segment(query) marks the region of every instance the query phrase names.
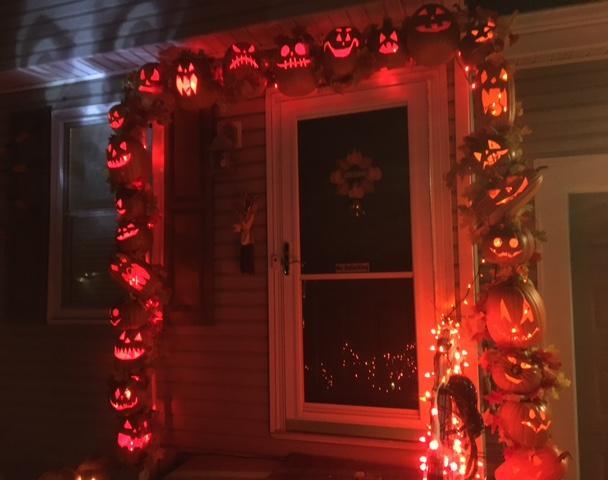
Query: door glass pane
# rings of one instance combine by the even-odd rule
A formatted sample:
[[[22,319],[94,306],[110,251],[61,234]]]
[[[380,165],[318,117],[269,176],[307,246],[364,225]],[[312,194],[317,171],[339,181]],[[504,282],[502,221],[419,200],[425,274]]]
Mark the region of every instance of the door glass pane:
[[[371,272],[412,271],[408,147],[407,107],[387,109],[300,121],[298,127],[300,198],[300,221],[302,273]]]
[[[418,405],[418,395],[413,286],[412,279],[303,281],[304,362],[305,366],[305,401],[336,404],[416,409]]]

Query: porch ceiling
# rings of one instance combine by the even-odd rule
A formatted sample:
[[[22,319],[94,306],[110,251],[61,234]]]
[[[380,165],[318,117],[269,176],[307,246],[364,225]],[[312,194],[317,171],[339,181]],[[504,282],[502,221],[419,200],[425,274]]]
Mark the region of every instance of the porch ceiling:
[[[135,69],[147,62],[155,61],[158,57],[159,52],[173,45],[201,48],[212,57],[221,58],[230,44],[235,41],[254,41],[262,50],[275,47],[274,38],[280,34],[290,34],[295,25],[305,27],[316,39],[320,39],[333,27],[345,24],[351,24],[363,28],[370,23],[381,23],[383,17],[389,16],[400,23],[408,13],[424,2],[420,0],[380,0],[369,2],[353,0],[335,0],[326,4],[331,5],[339,4],[348,6],[331,10],[321,7],[314,13],[283,18],[262,23],[253,23],[243,27],[217,31],[181,40],[155,43],[59,61],[0,71],[0,94],[22,90],[28,90],[56,84],[88,80],[126,73]],[[270,13],[265,17],[273,17]]]

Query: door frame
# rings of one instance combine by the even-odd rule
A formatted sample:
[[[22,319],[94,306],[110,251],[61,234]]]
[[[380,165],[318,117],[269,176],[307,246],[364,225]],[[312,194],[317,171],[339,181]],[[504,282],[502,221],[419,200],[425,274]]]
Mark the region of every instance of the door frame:
[[[386,70],[340,95],[327,88],[305,97],[287,97],[276,91],[268,91],[266,99],[268,248],[269,254],[268,284],[269,318],[270,428],[273,435],[291,439],[311,440],[318,439],[318,435],[301,433],[305,428],[298,428],[299,432],[289,431],[290,418],[305,419],[300,392],[288,391],[286,380],[295,367],[284,359],[298,350],[297,339],[289,329],[297,312],[288,310],[285,299],[297,278],[292,278],[290,283],[284,280],[280,261],[282,245],[286,241],[292,242],[293,223],[298,219],[280,220],[280,214],[287,208],[296,211],[290,196],[282,187],[286,179],[298,172],[291,172],[283,159],[288,155],[297,155],[297,142],[292,138],[285,140],[285,130],[289,129],[282,123],[283,115],[311,101],[322,105],[330,96],[337,98],[343,113],[370,110],[405,104],[405,100],[415,93],[417,102],[425,107],[423,128],[426,128],[426,138],[417,156],[410,155],[410,162],[421,161],[428,177],[423,183],[428,197],[428,210],[432,226],[428,235],[430,268],[421,269],[420,264],[415,275],[423,281],[426,274],[431,298],[417,312],[417,331],[419,378],[419,389],[422,395],[429,386],[423,376],[426,371],[431,371],[432,353],[426,348],[432,344],[431,329],[436,321],[454,302],[456,286],[454,266],[455,259],[452,192],[445,186],[444,177],[450,167],[450,146],[447,72],[445,66],[436,69]],[[380,423],[400,430],[400,437],[391,439],[415,442],[428,423],[428,404],[421,401],[419,411],[409,416],[386,412],[377,412],[384,418]],[[331,438],[342,443],[384,444],[390,436],[374,439],[374,428],[378,425],[377,418],[364,421],[361,430],[355,434],[339,427],[341,422],[332,423],[332,413],[329,409],[327,414],[334,431],[325,431],[324,442]],[[465,119],[468,124],[468,90],[457,79],[457,105],[467,105],[464,116],[458,114],[456,121]],[[456,254],[472,266],[472,251],[470,244]],[[371,97],[383,94],[387,97],[380,104]],[[471,367],[470,374],[476,378],[475,366]],[[467,129],[461,126],[456,127],[457,133]],[[335,110],[327,115],[340,113]]]

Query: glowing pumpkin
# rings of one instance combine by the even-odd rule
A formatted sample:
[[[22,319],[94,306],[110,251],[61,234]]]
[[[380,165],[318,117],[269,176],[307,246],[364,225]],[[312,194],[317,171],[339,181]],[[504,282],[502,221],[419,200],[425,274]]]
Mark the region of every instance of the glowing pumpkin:
[[[511,440],[518,446],[529,448],[536,448],[541,447],[546,444],[549,438],[552,421],[546,405],[540,403],[507,401],[502,404],[497,413],[499,425],[504,435]]]
[[[457,52],[459,39],[459,30],[453,14],[441,4],[430,3],[423,5],[416,10],[406,24],[406,42],[410,54],[417,64],[427,66],[436,66],[448,62]]]
[[[195,110],[209,107],[217,100],[218,88],[212,76],[211,69],[208,59],[202,54],[196,55],[191,52],[184,52],[177,60],[174,66],[173,86],[177,94],[178,103],[182,108],[190,110]]]
[[[497,387],[505,392],[519,394],[529,394],[536,391],[541,385],[543,378],[542,368],[538,364],[534,362],[522,351],[504,351],[494,359],[490,367],[490,371],[492,379]]]
[[[483,125],[499,125],[512,124],[515,118],[515,88],[513,79],[510,72],[510,68],[505,60],[501,58],[493,58],[484,62],[479,68],[477,80],[474,84],[473,95],[476,121]]]
[[[499,222],[508,214],[515,213],[533,197],[540,188],[543,180],[542,174],[536,170],[528,170],[520,174],[507,176],[503,178],[499,178],[492,180],[487,189],[473,202],[472,207],[478,218],[483,223],[487,223],[493,225]]]
[[[76,469],[72,478],[75,480],[111,480],[110,474],[108,473],[109,469],[107,462],[99,459],[87,460],[79,465]]]
[[[484,171],[497,166],[504,161],[512,158],[507,138],[492,129],[492,131],[482,130],[465,137],[465,144],[467,160],[470,165],[474,166],[476,170]]]
[[[149,414],[143,413],[130,415],[121,421],[121,427],[117,435],[117,444],[119,448],[132,454],[141,452],[147,448],[151,443],[152,437]]]
[[[136,256],[141,257],[151,250],[153,237],[151,229],[151,225],[147,222],[138,222],[129,221],[118,224],[116,236],[116,243],[118,251]]]
[[[516,449],[505,452],[505,461],[496,469],[495,474],[496,480],[563,480],[567,470],[567,455],[559,453],[554,446],[548,446],[538,449]]]
[[[154,268],[142,261],[136,260],[122,253],[117,253],[110,264],[110,275],[118,284],[123,289],[141,299],[146,299],[158,294],[163,288],[162,280]]]
[[[148,406],[150,398],[150,393],[147,380],[145,376],[137,374],[128,374],[126,378],[118,377],[113,378],[110,382],[109,403],[112,409],[118,412],[130,414],[140,410]]]
[[[141,143],[133,138],[120,135],[111,135],[106,152],[107,166],[111,183],[115,186],[126,186],[134,188],[141,187],[146,182],[150,175],[150,162],[147,152]]]
[[[137,301],[129,300],[121,304],[113,307],[109,310],[109,321],[112,326],[118,328],[139,328],[147,324],[151,316],[150,312]]]
[[[402,66],[406,63],[408,56],[406,50],[402,32],[394,26],[391,19],[385,19],[381,28],[374,28],[370,33],[367,42],[369,49],[373,53],[376,64],[379,68],[394,68]]]
[[[114,356],[117,360],[130,362],[144,358],[150,351],[152,344],[152,330],[145,328],[119,329],[114,349]]]
[[[141,99],[141,103],[144,108],[150,108],[163,94],[165,90],[166,79],[166,75],[160,63],[152,62],[143,65],[137,72],[135,82],[136,89],[139,94]]]
[[[323,62],[326,74],[329,79],[342,79],[351,76],[356,68],[357,60],[357,55],[362,45],[362,40],[361,35],[356,28],[349,26],[342,26],[334,29],[327,34],[323,43]]]
[[[110,127],[115,131],[120,130],[127,126],[129,115],[129,109],[126,104],[122,103],[118,103],[120,104],[113,105],[108,112],[107,116]]]
[[[141,221],[148,216],[148,207],[150,200],[144,192],[137,190],[119,188],[116,193],[115,204],[117,214],[120,222]]]
[[[223,78],[225,87],[238,98],[252,98],[260,96],[264,93],[267,83],[267,79],[264,73],[262,60],[259,55],[257,47],[252,43],[238,42],[231,45],[226,52],[223,61]]]
[[[317,87],[317,79],[315,73],[315,59],[312,53],[313,40],[308,34],[303,34],[292,38],[283,38],[280,42],[279,47],[273,60],[273,71],[277,86],[280,92],[289,96],[296,96],[305,95],[314,91]]]
[[[504,43],[498,36],[496,28],[497,26],[497,20],[496,15],[492,12],[486,11],[482,11],[478,9],[475,15],[469,17],[469,24],[465,33],[460,42],[459,49],[461,57],[465,64],[473,66],[480,65],[489,54],[502,50]]]
[[[505,265],[517,265],[525,263],[531,258],[535,251],[535,241],[531,232],[527,229],[522,229],[516,230],[503,225],[492,228],[482,241],[480,247],[483,258],[489,263]]]
[[[491,338],[500,348],[528,348],[537,346],[541,343],[546,313],[542,298],[530,281],[521,284],[511,283],[499,284],[489,289],[485,303],[487,328]]]

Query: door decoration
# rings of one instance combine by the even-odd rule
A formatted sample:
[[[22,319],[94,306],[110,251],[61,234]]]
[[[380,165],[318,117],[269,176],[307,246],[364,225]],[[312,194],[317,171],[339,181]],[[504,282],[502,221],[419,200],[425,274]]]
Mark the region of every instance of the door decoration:
[[[382,172],[380,168],[374,164],[371,158],[363,156],[361,152],[354,150],[350,154],[337,162],[337,168],[330,174],[330,182],[336,186],[338,195],[348,197],[351,201],[351,212],[356,218],[366,214],[362,201],[365,196],[375,190],[375,183],[382,179]]]
[[[249,194],[245,194],[242,207],[239,212],[239,221],[233,225],[234,232],[239,234],[240,238],[240,273],[255,274],[254,263],[254,239],[252,231],[255,217],[259,207],[259,202],[257,196]]]
[[[173,47],[163,52],[158,62],[148,63],[128,77],[123,101],[109,111],[108,120],[115,133],[108,144],[107,161],[110,185],[116,193],[116,211],[121,223],[116,234],[118,251],[110,265],[110,273],[125,292],[126,301],[111,310],[109,319],[116,336],[111,350],[117,368],[110,385],[108,404],[117,413],[116,445],[126,461],[143,461],[142,468],[153,472],[159,438],[153,395],[154,367],[163,320],[163,307],[167,300],[162,269],[150,263],[151,234],[154,230],[154,198],[150,182],[151,168],[145,133],[151,122],[168,123],[175,108],[196,109],[211,107],[217,100],[230,101],[262,95],[265,88],[276,88],[285,95],[302,96],[329,85],[339,91],[385,67],[394,68],[408,61],[423,66],[437,66],[456,56],[470,80],[478,128],[465,141],[463,158],[449,175],[450,181],[475,173],[474,180],[466,192],[467,202],[460,209],[484,258],[480,272],[485,281],[473,320],[483,319],[483,328],[474,329],[490,345],[481,361],[493,383],[493,391],[486,396],[489,405],[484,414],[486,424],[498,430],[506,448],[505,461],[496,472],[497,479],[559,480],[565,470],[565,456],[549,442],[551,423],[547,396],[567,384],[554,351],[541,347],[544,313],[542,301],[528,276],[528,265],[540,259],[534,248],[541,235],[532,230],[529,203],[542,184],[542,173],[527,166],[520,148],[526,129],[514,125],[518,112],[511,68],[501,54],[508,32],[493,13],[479,9],[452,11],[440,3],[424,4],[400,25],[386,18],[380,28],[369,26],[364,37],[352,26],[342,26],[328,33],[321,45],[300,28],[289,37],[277,38],[277,48],[261,53],[253,43],[237,42],[230,46],[223,59],[210,59],[204,53]],[[474,387],[466,377],[467,353],[461,346],[461,322],[469,321],[469,294],[439,319],[431,333],[435,358],[433,371],[426,373],[429,384],[420,399],[431,404],[429,429],[420,437],[428,452],[419,459],[424,479],[471,479],[485,476],[483,461],[477,457],[477,437],[481,431]],[[354,216],[364,215],[363,200],[382,178],[382,170],[360,152],[354,151],[341,160],[329,178],[340,196],[349,197]],[[253,238],[251,232],[258,204],[252,199],[246,201],[235,229],[241,236],[241,264],[243,272],[253,271]]]

